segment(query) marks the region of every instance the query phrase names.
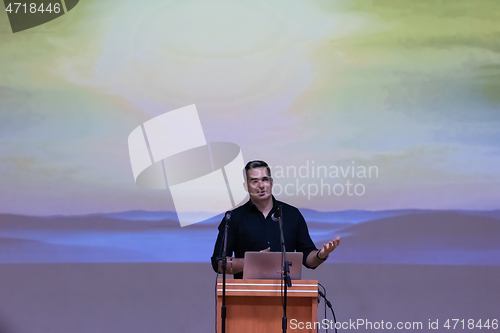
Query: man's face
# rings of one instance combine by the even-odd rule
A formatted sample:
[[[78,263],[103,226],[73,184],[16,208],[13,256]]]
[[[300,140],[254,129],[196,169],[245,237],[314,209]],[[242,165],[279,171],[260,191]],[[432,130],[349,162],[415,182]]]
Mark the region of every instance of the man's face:
[[[247,171],[247,179],[246,188],[250,195],[252,201],[263,201],[267,200],[271,197],[272,193],[273,180],[268,174],[267,168],[263,167],[251,169]]]

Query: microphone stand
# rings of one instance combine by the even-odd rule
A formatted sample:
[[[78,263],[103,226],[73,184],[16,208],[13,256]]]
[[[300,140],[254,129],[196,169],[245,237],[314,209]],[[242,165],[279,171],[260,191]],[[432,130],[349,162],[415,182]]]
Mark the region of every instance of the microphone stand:
[[[225,305],[226,297],[226,279],[227,257],[227,237],[230,217],[232,213],[228,212],[225,215],[225,222],[224,241],[221,261],[221,265],[223,277],[222,297],[221,314],[221,333],[225,333],[226,319],[226,303]]]
[[[287,327],[287,288],[292,286],[291,279],[289,275],[291,263],[287,261],[285,244],[283,231],[282,212],[282,208],[283,207],[279,206],[275,213],[275,215],[278,219],[280,230],[281,247],[282,255],[283,267],[282,265],[283,278],[282,283],[284,283],[284,293],[283,308],[282,329],[283,333],[286,333]]]

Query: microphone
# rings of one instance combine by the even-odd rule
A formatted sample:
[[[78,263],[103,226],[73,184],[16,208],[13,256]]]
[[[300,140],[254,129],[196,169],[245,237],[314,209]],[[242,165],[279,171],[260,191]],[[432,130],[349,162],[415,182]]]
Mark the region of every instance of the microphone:
[[[279,206],[272,215],[271,218],[273,221],[277,222],[278,220],[281,216],[281,206]]]
[[[224,233],[224,239],[222,255],[222,259],[221,266],[223,274],[223,288],[222,286],[223,292],[222,296],[221,315],[222,320],[221,325],[221,332],[224,333],[226,332],[226,301],[225,303],[226,297],[226,279],[227,257],[227,240],[229,224],[231,217],[231,212],[227,211],[224,217],[225,224]],[[232,272],[232,265],[231,270]]]
[[[225,214],[224,218],[225,222],[224,239],[222,256],[223,262],[224,266],[225,265],[227,244],[227,237],[230,219],[231,219],[231,211],[227,211]]]

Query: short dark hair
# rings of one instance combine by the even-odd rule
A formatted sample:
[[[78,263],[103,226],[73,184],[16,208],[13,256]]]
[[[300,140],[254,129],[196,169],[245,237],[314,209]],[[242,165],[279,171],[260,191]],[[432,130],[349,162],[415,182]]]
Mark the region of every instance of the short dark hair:
[[[269,166],[266,162],[259,160],[255,160],[253,161],[249,161],[246,165],[244,169],[244,178],[246,183],[248,175],[248,170],[258,168],[264,167],[266,168],[268,172],[268,176],[271,177],[271,171]]]

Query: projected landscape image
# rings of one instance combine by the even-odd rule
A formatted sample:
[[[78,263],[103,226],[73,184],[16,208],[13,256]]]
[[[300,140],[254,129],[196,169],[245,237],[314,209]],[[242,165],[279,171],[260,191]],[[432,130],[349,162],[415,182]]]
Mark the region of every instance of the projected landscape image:
[[[206,262],[211,256],[218,225],[222,216],[180,229],[174,212],[158,212],[133,211],[120,213],[77,216],[32,217],[1,214],[0,245],[0,263],[137,262]],[[500,231],[500,211],[432,211],[420,210],[320,212],[307,209],[302,211],[308,221],[310,234],[318,247],[336,236],[342,236],[342,245],[328,263],[360,263],[454,265],[500,265],[500,246],[498,242]],[[183,248],[189,243],[190,250],[179,253],[176,249]]]
[[[479,6],[464,0],[440,2],[432,1],[293,1],[284,7],[281,2],[169,1],[122,1],[119,7],[112,1],[87,0],[58,18],[28,30],[12,33],[5,11],[0,14],[0,150],[1,195],[0,213],[35,216],[78,215],[136,210],[175,211],[170,193],[139,189],[133,180],[126,140],[131,131],[153,117],[195,103],[207,142],[231,142],[240,146],[245,161],[262,158],[272,166],[299,166],[314,162],[316,166],[377,166],[379,176],[362,180],[367,190],[363,196],[316,196],[310,200],[304,194],[284,197],[289,204],[318,211],[427,209],[440,210],[496,210],[500,201],[500,111],[499,3],[495,0],[482,0]]]
[[[238,163],[264,159],[271,167],[276,199],[301,209],[316,247],[340,235],[340,245],[318,269],[303,269],[302,278],[322,283],[341,322],[363,318],[371,321],[420,322],[426,325],[439,321],[437,332],[451,332],[442,324],[456,317],[465,324],[454,332],[467,331],[468,321],[498,323],[500,264],[500,0],[235,0],[59,0],[49,2],[36,0],[36,13],[15,14],[6,0],[0,6],[0,333],[38,332],[65,333],[210,332],[215,328],[214,292],[216,275],[209,263],[224,210],[247,202],[236,177],[218,177],[219,192],[207,185],[192,189],[180,210],[174,186],[200,178],[201,162],[178,163],[180,174],[195,169],[190,178],[169,179],[166,158],[157,161],[152,146],[189,153],[188,147],[204,151],[203,173],[220,172],[213,143],[227,143],[239,149],[224,165],[238,156]],[[170,142],[148,142],[165,134],[150,135],[144,123],[193,104],[198,112],[189,124],[180,116],[165,135]],[[139,187],[135,175],[145,169],[161,172],[164,190]],[[128,138],[134,130],[136,140],[138,156],[131,158]],[[182,227],[181,215],[210,217]],[[230,194],[231,207],[220,209],[221,195]],[[330,315],[318,307],[318,317]],[[40,12],[55,6],[59,12]]]

